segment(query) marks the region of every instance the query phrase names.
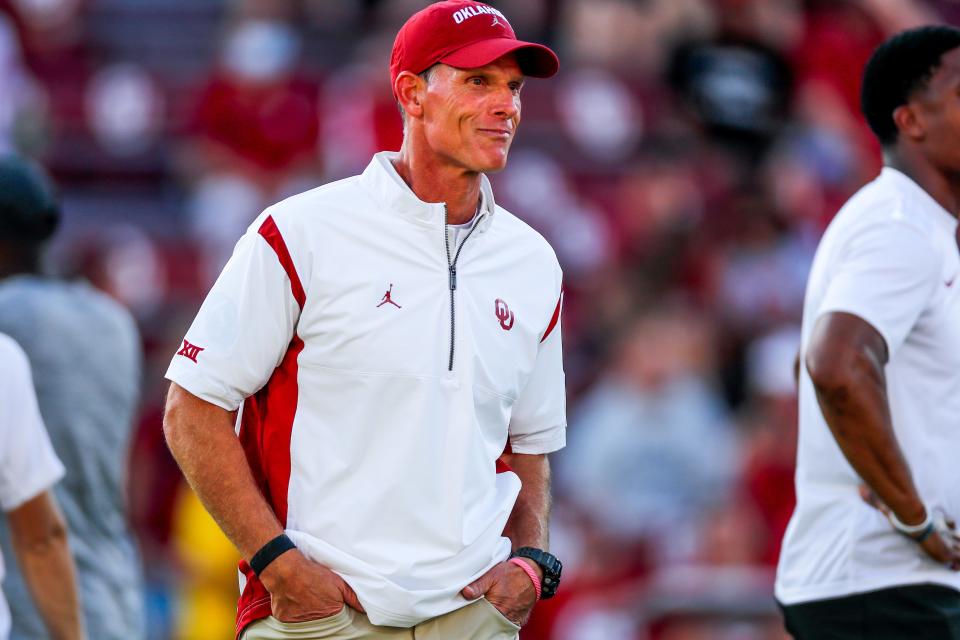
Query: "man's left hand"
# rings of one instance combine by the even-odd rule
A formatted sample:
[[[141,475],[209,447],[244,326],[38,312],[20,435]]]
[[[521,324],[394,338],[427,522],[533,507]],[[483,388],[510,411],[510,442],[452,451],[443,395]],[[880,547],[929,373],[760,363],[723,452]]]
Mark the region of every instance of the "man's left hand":
[[[485,574],[462,590],[461,595],[470,600],[474,600],[482,596],[508,619],[520,626],[526,625],[536,601],[536,591],[530,578],[519,566],[506,562],[501,562],[493,567]]]

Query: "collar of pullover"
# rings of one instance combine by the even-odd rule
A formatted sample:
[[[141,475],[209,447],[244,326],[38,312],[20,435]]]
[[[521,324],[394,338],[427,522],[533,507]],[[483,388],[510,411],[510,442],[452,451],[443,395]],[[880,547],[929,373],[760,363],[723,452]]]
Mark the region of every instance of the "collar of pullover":
[[[378,152],[373,158],[361,177],[378,199],[388,210],[407,217],[418,222],[432,226],[443,226],[445,222],[445,203],[428,203],[420,200],[398,174],[392,163],[398,156],[398,152]],[[481,173],[481,201],[479,215],[483,217],[475,231],[480,233],[490,226],[495,209],[494,199],[489,179]]]

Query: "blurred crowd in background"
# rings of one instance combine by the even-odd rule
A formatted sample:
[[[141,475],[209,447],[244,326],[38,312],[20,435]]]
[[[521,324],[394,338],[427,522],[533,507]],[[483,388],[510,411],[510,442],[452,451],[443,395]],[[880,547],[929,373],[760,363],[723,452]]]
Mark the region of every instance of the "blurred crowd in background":
[[[566,295],[563,323],[569,400],[568,449],[554,456],[555,500],[552,547],[566,565],[560,595],[539,605],[523,640],[741,640],[784,638],[772,594],[773,566],[793,503],[796,409],[793,372],[805,279],[819,235],[841,203],[879,170],[880,150],[859,115],[859,77],[871,50],[891,33],[925,22],[960,23],[960,0],[501,0],[490,2],[506,14],[520,37],[546,42],[561,54],[561,74],[551,81],[529,81],[523,91],[522,125],[505,172],[492,178],[498,202],[526,220],[552,241],[564,268]],[[125,304],[139,321],[146,361],[141,415],[129,453],[130,520],[144,552],[149,640],[232,638],[237,588],[236,554],[186,487],[162,439],[163,370],[239,235],[264,207],[288,195],[361,171],[376,150],[399,148],[402,125],[389,88],[387,63],[396,29],[426,0],[0,0],[0,152],[17,151],[37,159],[54,174],[64,201],[65,226],[52,246],[49,269],[66,276],[86,278]]]

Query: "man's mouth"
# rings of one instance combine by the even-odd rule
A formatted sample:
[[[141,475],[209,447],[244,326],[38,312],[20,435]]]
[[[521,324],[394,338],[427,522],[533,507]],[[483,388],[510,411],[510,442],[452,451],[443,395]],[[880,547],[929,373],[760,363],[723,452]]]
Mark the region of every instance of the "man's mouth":
[[[511,131],[507,129],[493,128],[482,128],[478,130],[484,135],[498,139],[506,140],[510,139],[512,135]]]

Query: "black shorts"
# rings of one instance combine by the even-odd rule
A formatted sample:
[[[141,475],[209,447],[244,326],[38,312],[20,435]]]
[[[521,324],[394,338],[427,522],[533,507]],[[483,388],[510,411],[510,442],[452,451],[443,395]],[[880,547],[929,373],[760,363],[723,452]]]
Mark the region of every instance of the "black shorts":
[[[920,584],[886,589],[839,598],[809,602],[781,607],[787,631],[797,640],[960,640],[960,592],[947,587],[929,584]]]

